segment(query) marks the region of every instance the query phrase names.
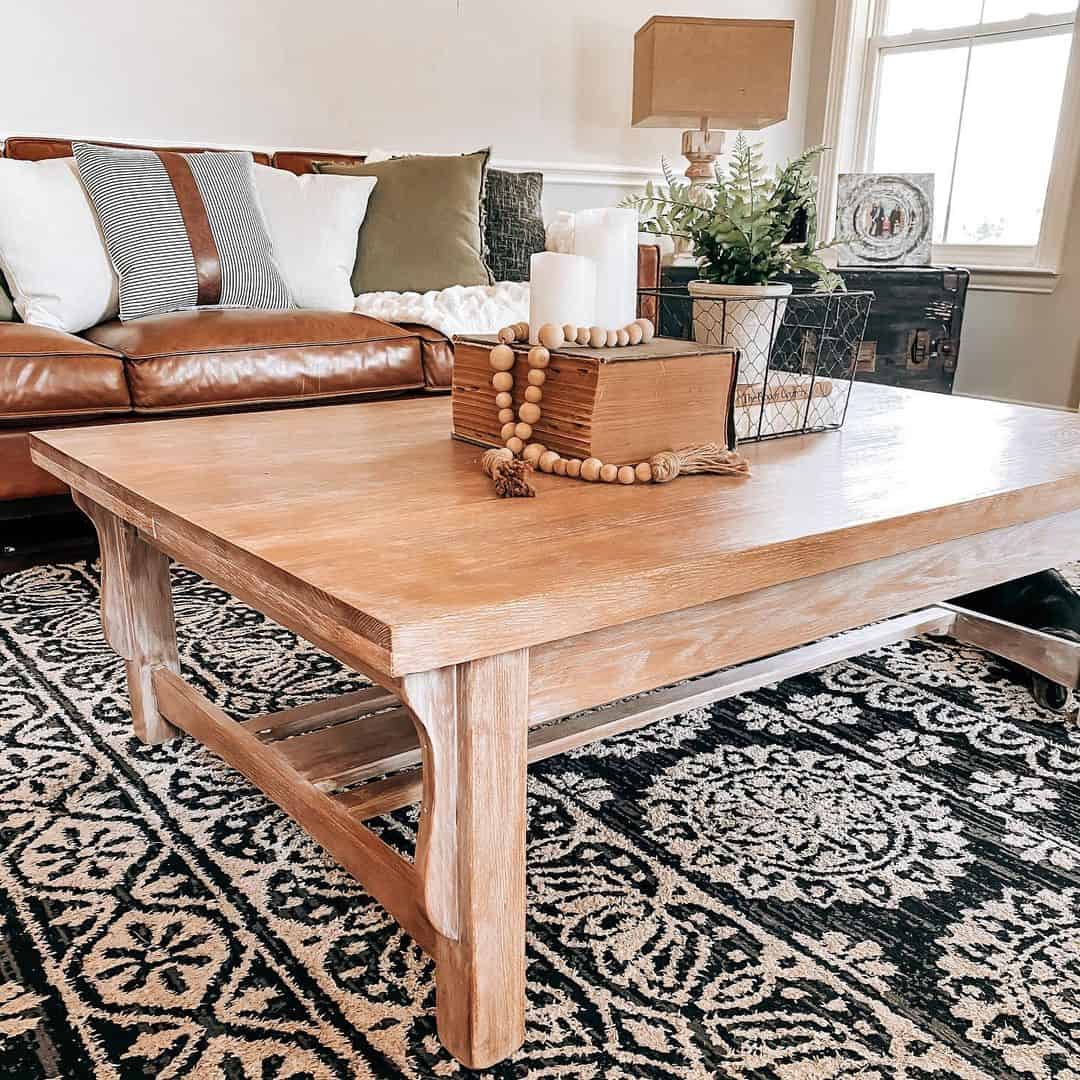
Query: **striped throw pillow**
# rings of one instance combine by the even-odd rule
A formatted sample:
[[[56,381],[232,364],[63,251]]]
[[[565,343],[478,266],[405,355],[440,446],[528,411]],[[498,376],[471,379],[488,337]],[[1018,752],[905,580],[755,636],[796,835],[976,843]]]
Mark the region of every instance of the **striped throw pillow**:
[[[107,249],[119,279],[119,314],[123,322],[160,313],[204,307],[283,309],[292,306],[288,288],[272,256],[271,242],[255,191],[251,153],[229,152],[178,153],[165,151],[121,149],[85,143],[72,144],[82,179],[100,222]]]

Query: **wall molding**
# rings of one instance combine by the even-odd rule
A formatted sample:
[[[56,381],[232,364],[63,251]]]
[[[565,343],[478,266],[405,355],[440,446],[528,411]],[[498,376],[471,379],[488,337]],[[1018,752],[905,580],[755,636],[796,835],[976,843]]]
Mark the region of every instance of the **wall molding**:
[[[955,265],[967,266],[971,275],[969,291],[1022,293],[1046,295],[1054,293],[1060,280],[1060,274],[1051,268],[1012,266],[988,266],[970,265],[962,262]]]
[[[515,171],[538,171],[544,174],[545,184],[586,185],[632,188],[642,188],[647,181],[663,182],[663,173],[659,167],[635,166],[604,162],[561,162],[537,160],[507,159],[492,157],[490,163],[493,167]],[[89,141],[119,141],[151,147],[199,144],[197,140],[126,137],[110,136],[91,136]],[[88,138],[84,135],[52,134],[28,136],[25,132],[5,132],[0,135],[0,149],[7,137]],[[293,150],[310,151],[312,147],[290,147],[251,145],[242,148],[269,154]],[[327,154],[361,154],[365,151],[355,149],[316,147]],[[675,161],[676,171],[681,172],[681,166]],[[214,148],[231,149],[227,145]]]
[[[638,166],[628,166],[611,163],[588,163],[556,162],[493,158],[490,163],[492,167],[514,171],[538,171],[543,173],[545,184],[586,185],[642,188],[649,181],[664,181],[661,169]]]

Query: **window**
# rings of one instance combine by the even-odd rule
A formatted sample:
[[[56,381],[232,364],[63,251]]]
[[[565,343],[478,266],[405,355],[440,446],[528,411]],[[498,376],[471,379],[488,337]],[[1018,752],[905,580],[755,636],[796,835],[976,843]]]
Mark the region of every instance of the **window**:
[[[826,140],[837,149],[834,165],[838,171],[926,172],[935,174],[935,261],[1006,267],[1057,267],[1080,138],[1073,42],[1078,0],[837,0],[837,32],[849,35],[841,50],[834,41],[832,62],[846,65],[843,79],[830,76],[829,97],[842,92],[848,103],[832,106],[833,131],[826,130]]]

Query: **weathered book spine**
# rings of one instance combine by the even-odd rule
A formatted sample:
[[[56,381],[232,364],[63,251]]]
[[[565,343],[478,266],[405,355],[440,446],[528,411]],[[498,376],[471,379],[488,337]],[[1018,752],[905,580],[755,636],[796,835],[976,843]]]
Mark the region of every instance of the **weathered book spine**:
[[[565,456],[585,458],[591,455],[592,428],[599,364],[587,358],[575,359],[552,356],[543,388],[542,418],[534,428],[531,441],[537,441]],[[453,387],[453,430],[457,437],[486,446],[501,446],[502,442],[488,355],[488,348],[461,342],[456,345]],[[513,409],[516,416],[528,383],[527,349],[516,347],[517,357],[514,369]]]

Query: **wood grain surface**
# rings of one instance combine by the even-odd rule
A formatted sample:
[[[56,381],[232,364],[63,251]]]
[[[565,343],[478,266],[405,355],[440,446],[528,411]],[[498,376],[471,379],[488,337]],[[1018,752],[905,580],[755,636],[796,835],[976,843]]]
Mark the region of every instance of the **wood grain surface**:
[[[751,480],[692,476],[668,485],[597,485],[546,475],[536,476],[537,499],[499,500],[478,467],[479,450],[451,439],[449,401],[426,399],[210,417],[45,432],[32,436],[33,459],[134,524],[156,544],[230,590],[350,662],[396,676],[587,633],[1080,508],[1080,419],[1071,414],[858,384],[844,430],[750,445]]]

